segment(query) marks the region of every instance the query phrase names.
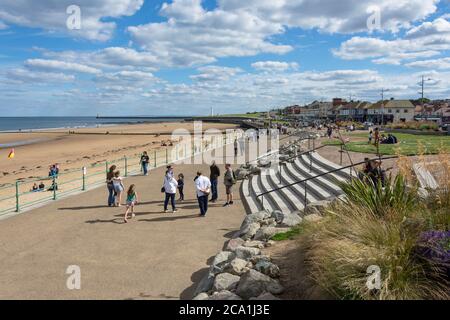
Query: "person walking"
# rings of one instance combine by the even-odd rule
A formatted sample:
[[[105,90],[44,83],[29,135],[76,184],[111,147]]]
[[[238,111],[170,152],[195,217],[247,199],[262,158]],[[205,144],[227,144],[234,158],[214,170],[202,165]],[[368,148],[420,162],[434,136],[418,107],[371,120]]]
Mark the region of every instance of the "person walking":
[[[224,183],[226,190],[227,200],[223,207],[226,207],[234,204],[233,197],[233,187],[235,183],[236,185],[236,177],[234,172],[232,169],[230,164],[226,164],[225,166]]]
[[[373,136],[373,131],[371,130],[369,131],[368,144],[370,145],[372,144]]]
[[[134,209],[135,205],[137,205],[139,200],[138,199],[138,195],[136,191],[136,187],[133,183],[129,188],[127,192],[126,212],[125,213],[124,218],[124,222],[127,223],[128,221],[128,215],[131,210],[131,218],[135,218]]]
[[[181,172],[178,176],[178,182],[177,180],[178,185],[179,197],[179,201],[184,201],[184,176]]]
[[[106,180],[108,192],[108,206],[110,207],[115,205],[115,192],[113,182],[114,175],[117,168],[115,165],[114,165],[109,168],[109,169],[106,176]]]
[[[167,169],[163,184],[163,191],[165,194],[164,209],[164,213],[168,213],[168,205],[170,200],[172,208],[172,213],[176,213],[177,212],[175,200],[178,184],[177,180],[174,178],[174,174],[173,167],[168,165]]]
[[[218,197],[218,179],[220,176],[221,175],[219,167],[217,166],[215,161],[213,161],[211,166],[210,167],[210,179],[212,196],[211,198],[211,202],[215,203],[217,201]]]
[[[197,172],[197,177],[195,181],[197,195],[200,211],[200,215],[201,217],[205,217],[207,213],[208,209],[208,198],[211,191],[211,183],[210,179],[202,175],[201,171]]]
[[[142,167],[143,174],[146,176],[148,175],[148,167],[150,160],[149,156],[148,155],[147,151],[144,151],[141,157],[140,162],[140,163]]]
[[[123,179],[120,175],[120,171],[116,171],[114,174],[114,176],[112,179],[112,181],[115,193],[117,194],[117,198],[118,200],[116,204],[117,208],[121,206],[122,194],[124,190]]]
[[[333,129],[330,124],[327,129],[328,140],[329,139],[333,138],[332,137]]]
[[[234,141],[234,154],[236,158],[238,155],[238,142],[236,138]]]

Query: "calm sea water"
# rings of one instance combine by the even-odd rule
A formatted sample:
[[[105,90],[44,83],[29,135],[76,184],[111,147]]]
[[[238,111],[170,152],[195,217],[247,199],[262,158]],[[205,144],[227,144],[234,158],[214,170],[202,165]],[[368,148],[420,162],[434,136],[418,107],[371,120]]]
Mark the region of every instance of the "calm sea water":
[[[0,131],[36,130],[49,129],[94,127],[118,124],[128,124],[144,122],[142,119],[98,119],[94,117],[0,117]],[[163,118],[155,118],[153,119],[145,119],[145,122],[160,122],[169,121],[171,119]]]

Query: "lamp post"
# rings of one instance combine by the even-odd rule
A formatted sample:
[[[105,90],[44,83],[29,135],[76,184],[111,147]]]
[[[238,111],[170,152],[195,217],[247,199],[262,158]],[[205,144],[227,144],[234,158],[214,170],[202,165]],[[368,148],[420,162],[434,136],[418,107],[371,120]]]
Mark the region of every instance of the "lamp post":
[[[389,91],[389,89],[386,89],[382,88],[381,91],[381,99],[382,97],[381,103],[382,101],[381,108],[381,127],[383,127],[384,123],[384,112],[385,108],[384,97],[384,93]]]
[[[427,121],[427,116],[425,111],[424,102],[424,89],[425,81],[429,81],[433,80],[431,78],[425,79],[425,78],[422,74],[421,79],[421,83],[420,81],[421,89],[421,93],[420,91],[421,97],[422,115],[422,121],[425,115],[426,119]]]

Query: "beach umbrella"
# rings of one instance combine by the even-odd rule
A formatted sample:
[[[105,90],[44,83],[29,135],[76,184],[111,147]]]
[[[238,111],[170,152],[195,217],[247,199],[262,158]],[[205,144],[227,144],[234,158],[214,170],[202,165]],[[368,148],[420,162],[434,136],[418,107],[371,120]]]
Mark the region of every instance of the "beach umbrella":
[[[9,159],[13,159],[15,155],[15,150],[13,149],[11,149],[9,154],[8,157]]]

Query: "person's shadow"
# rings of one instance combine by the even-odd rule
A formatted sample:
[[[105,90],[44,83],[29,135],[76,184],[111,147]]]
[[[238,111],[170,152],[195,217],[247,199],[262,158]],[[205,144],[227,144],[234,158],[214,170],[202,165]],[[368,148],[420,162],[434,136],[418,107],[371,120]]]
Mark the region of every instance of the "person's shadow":
[[[190,215],[184,216],[176,216],[176,214],[171,213],[167,213],[167,216],[158,218],[150,219],[140,219],[137,221],[144,222],[159,222],[174,221],[179,220],[190,219],[199,218],[199,215],[197,214]]]
[[[115,218],[117,219],[103,220],[99,219],[91,220],[86,221],[85,223],[89,224],[106,223],[120,224],[124,224],[126,223],[122,220],[124,219]]]

